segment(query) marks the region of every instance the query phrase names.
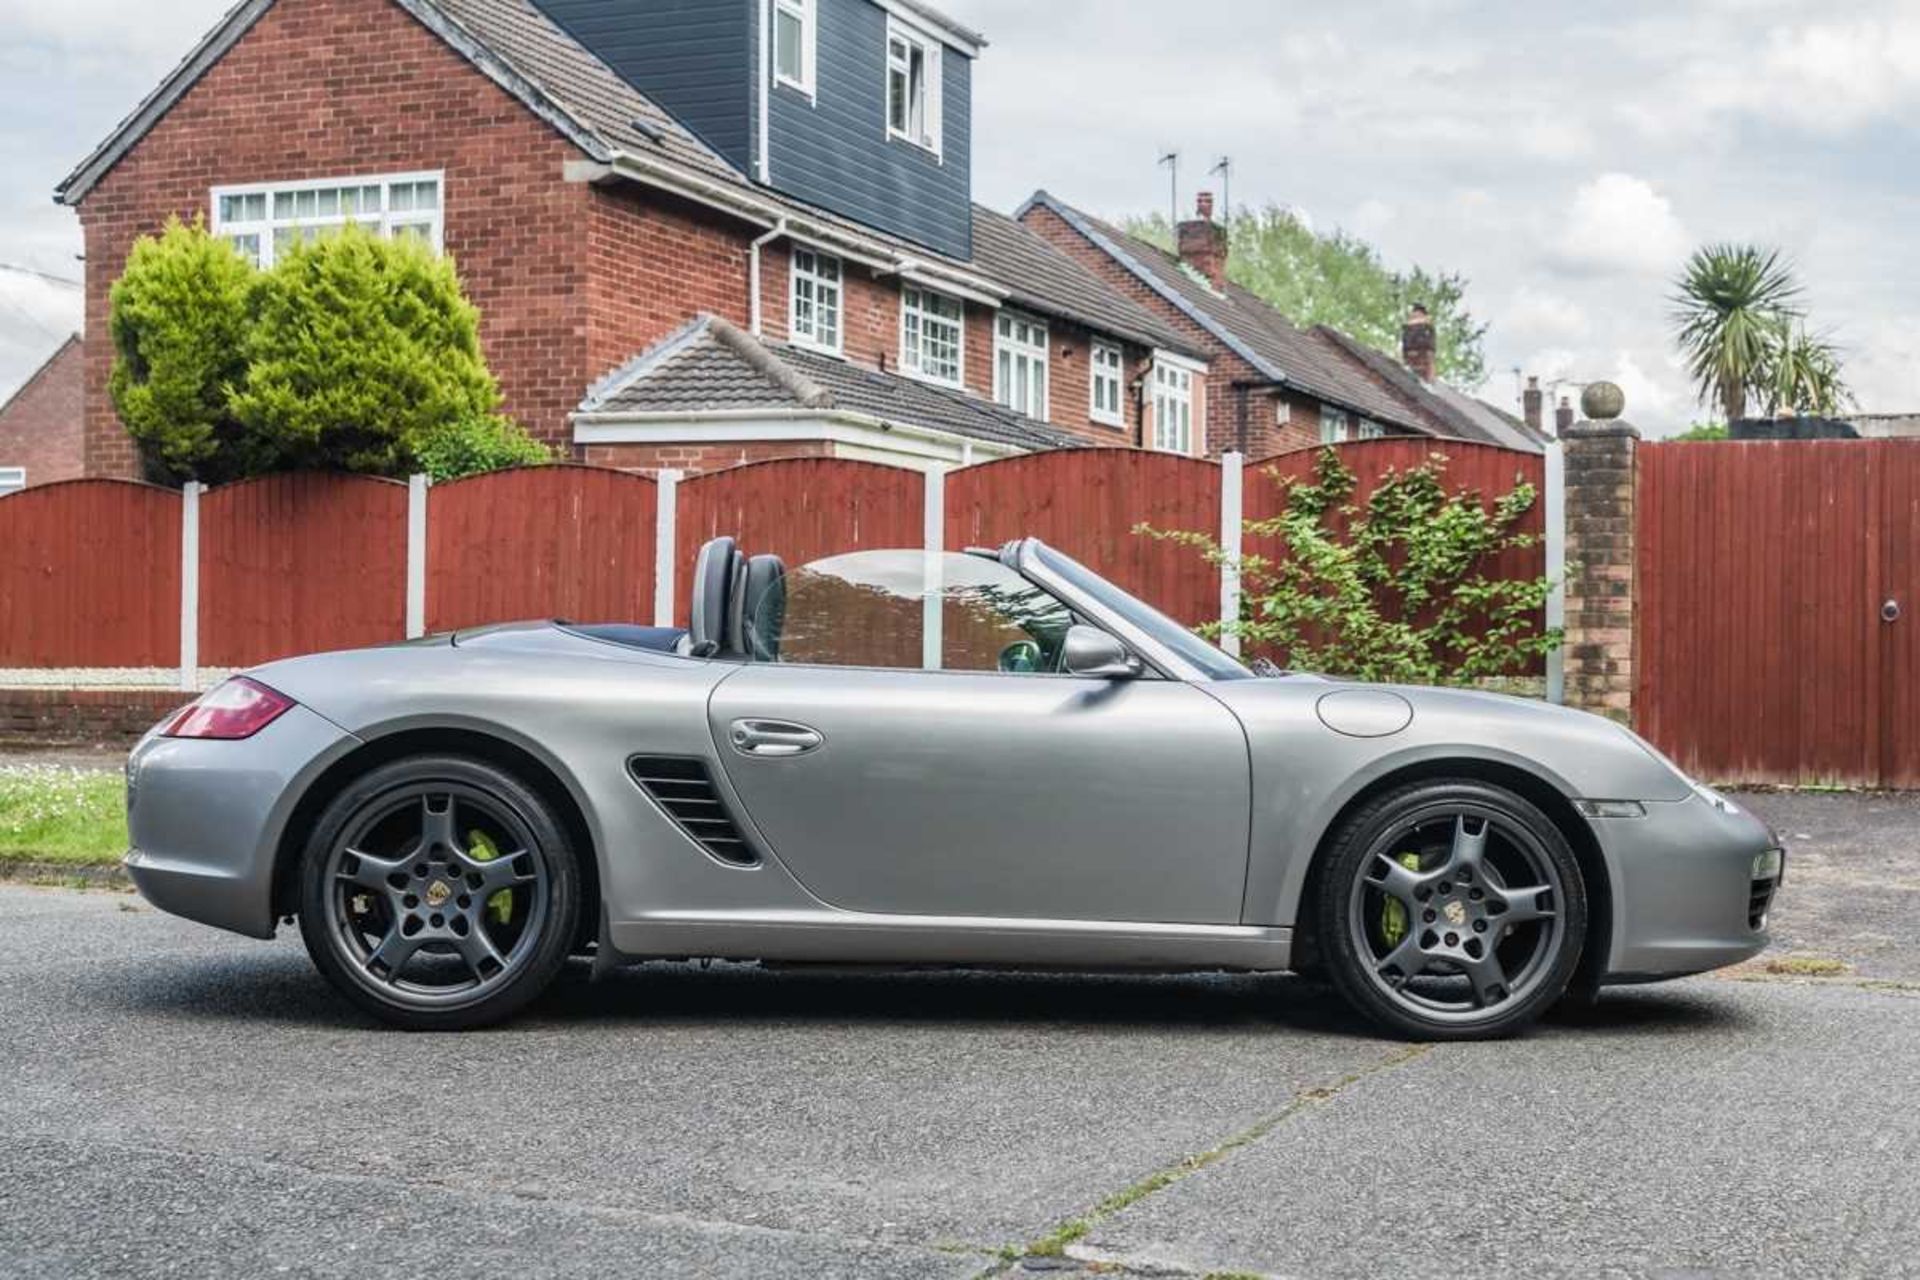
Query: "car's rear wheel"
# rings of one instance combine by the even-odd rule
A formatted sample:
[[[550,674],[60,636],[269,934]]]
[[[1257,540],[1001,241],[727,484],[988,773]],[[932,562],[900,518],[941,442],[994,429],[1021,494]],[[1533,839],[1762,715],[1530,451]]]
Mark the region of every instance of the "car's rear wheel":
[[[322,813],[306,851],[301,880],[301,934],[319,971],[353,1002],[382,1020],[411,1029],[464,1029],[506,1019],[545,989],[565,962],[580,910],[580,875],[562,825],[538,794],[512,775],[484,761],[454,756],[422,756],[384,764],[349,784]]]
[[[1367,1015],[1399,1034],[1422,1039],[1474,1039],[1507,1036],[1527,1026],[1561,997],[1576,969],[1585,939],[1587,906],[1577,860],[1565,836],[1535,805],[1509,790],[1473,780],[1438,780],[1413,784],[1387,792],[1351,816],[1337,832],[1320,885],[1315,924],[1327,971],[1343,994]]]

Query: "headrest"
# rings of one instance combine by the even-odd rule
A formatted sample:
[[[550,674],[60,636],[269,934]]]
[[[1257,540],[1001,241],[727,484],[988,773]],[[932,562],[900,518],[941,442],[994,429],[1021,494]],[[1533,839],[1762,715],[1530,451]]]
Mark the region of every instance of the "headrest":
[[[784,627],[786,596],[784,562],[776,555],[764,554],[750,558],[744,577],[743,606],[744,646],[751,661],[778,661],[781,634]]]
[[[722,536],[710,540],[700,549],[694,572],[690,633],[692,652],[697,656],[709,656],[726,648],[728,620],[734,604],[736,567],[742,559],[733,538]]]

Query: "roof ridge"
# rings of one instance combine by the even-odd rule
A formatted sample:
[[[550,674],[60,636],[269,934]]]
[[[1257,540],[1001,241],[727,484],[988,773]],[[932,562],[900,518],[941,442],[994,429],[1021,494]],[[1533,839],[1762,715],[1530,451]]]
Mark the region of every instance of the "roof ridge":
[[[761,341],[723,318],[709,316],[708,331],[715,341],[735,354],[778,389],[787,393],[806,408],[830,408],[834,406],[834,398],[831,392],[785,363]]]

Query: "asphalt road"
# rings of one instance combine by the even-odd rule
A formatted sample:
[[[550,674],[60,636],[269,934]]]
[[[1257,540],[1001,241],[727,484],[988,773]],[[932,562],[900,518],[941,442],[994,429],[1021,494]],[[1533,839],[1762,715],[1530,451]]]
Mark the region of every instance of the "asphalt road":
[[[1423,1047],[1376,1039],[1321,989],[1292,978],[806,973],[651,965],[592,986],[575,975],[525,1019],[491,1033],[416,1037],[374,1029],[330,995],[291,936],[273,944],[228,937],[158,914],[123,894],[0,887],[0,1275],[988,1276],[1052,1269],[1126,1274],[1433,1275],[1911,1274],[1920,1233],[1920,985],[1920,935],[1898,909],[1915,887],[1915,804],[1881,797],[1759,797],[1754,804],[1799,842],[1780,916],[1793,947],[1851,959],[1855,974],[1818,983],[1753,973],[1609,993],[1593,1015],[1507,1044]],[[1068,1257],[1016,1259],[1052,1239]]]

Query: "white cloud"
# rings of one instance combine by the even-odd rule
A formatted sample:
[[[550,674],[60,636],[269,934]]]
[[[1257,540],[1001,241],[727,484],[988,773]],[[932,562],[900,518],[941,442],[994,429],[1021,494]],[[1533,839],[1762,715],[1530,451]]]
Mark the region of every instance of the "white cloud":
[[[1523,284],[1514,290],[1497,313],[1501,327],[1508,337],[1524,345],[1536,343],[1562,343],[1587,337],[1592,327],[1590,318],[1582,306],[1559,293],[1530,284]]]
[[[94,55],[128,55],[143,59],[164,58],[168,64],[184,55],[200,37],[216,23],[227,5],[220,0],[180,0],[160,6],[135,0],[61,0],[60,4],[39,0],[0,0],[0,29],[9,48],[39,46]]]
[[[1846,132],[1883,118],[1897,117],[1920,101],[1920,16],[1909,12],[1769,28],[1763,45],[1752,58],[1701,59],[1690,67],[1688,88],[1692,105],[1698,109],[1742,114],[1798,126],[1827,136]]]
[[[1668,199],[1644,179],[1625,173],[1614,172],[1601,175],[1578,188],[1565,214],[1564,223],[1554,245],[1553,256],[1566,269],[1575,271],[1662,274],[1673,271],[1688,247],[1687,233]]]

